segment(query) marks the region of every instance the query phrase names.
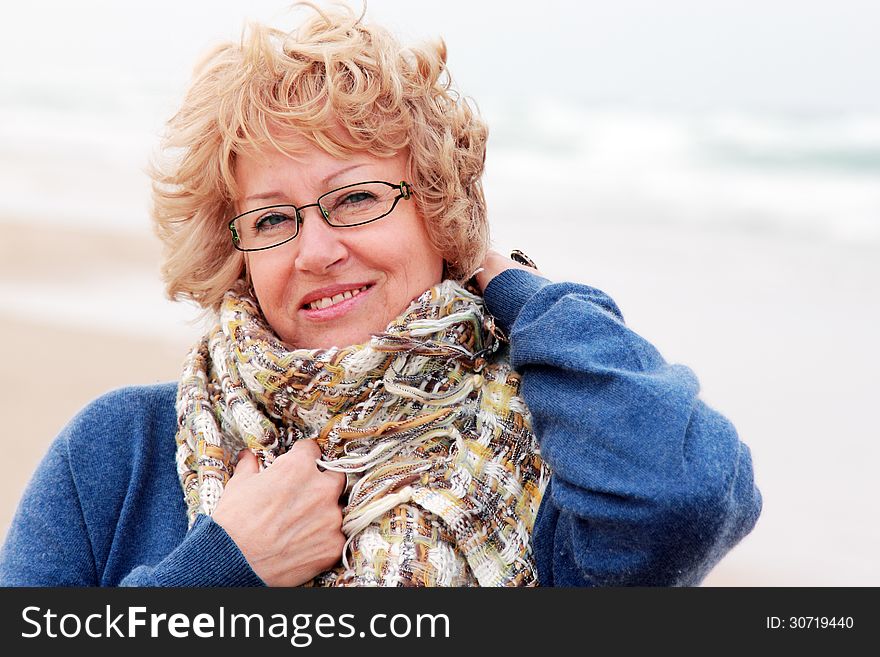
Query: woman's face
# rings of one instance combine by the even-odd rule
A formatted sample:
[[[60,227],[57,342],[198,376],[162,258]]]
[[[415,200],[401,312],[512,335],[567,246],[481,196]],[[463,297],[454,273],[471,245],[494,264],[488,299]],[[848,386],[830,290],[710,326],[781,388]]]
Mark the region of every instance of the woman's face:
[[[413,200],[400,199],[392,213],[372,223],[348,228],[333,228],[323,221],[317,206],[302,210],[303,222],[294,240],[267,250],[246,253],[252,284],[263,313],[276,334],[292,348],[324,348],[366,343],[372,334],[381,332],[416,296],[442,280],[443,260],[430,243],[423,220]],[[407,179],[406,153],[382,159],[366,154],[353,154],[345,159],[338,159],[302,139],[297,156],[286,156],[271,148],[260,157],[241,155],[236,162],[236,179],[241,194],[236,205],[239,213],[273,204],[305,205],[315,203],[320,195],[346,185],[369,181],[386,181],[395,185]]]

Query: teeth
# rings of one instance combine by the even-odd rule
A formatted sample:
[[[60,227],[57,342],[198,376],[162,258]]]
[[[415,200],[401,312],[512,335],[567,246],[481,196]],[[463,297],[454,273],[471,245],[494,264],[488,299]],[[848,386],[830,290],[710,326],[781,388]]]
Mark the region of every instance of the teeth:
[[[331,297],[333,298],[327,297],[313,301],[308,304],[309,309],[322,309],[338,303],[344,300],[349,299],[366,290],[367,286],[365,286],[355,290],[349,290]]]

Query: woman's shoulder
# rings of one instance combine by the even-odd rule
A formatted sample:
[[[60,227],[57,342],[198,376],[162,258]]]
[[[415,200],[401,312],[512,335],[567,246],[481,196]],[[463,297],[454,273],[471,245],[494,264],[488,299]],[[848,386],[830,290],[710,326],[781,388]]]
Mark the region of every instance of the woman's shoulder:
[[[106,453],[121,449],[129,450],[136,444],[147,444],[162,441],[170,435],[172,439],[176,430],[176,417],[175,404],[177,389],[177,382],[120,387],[103,394],[83,407],[64,429],[60,437],[65,440],[71,453],[89,453],[96,449]]]
[[[131,409],[158,410],[164,409],[169,403],[174,406],[177,390],[177,382],[170,381],[141,385],[131,385],[116,388],[104,393],[87,404],[79,414],[97,411],[105,413],[121,406]]]
[[[137,565],[157,563],[180,541],[186,529],[185,509],[175,468],[176,438],[176,383],[123,387],[106,393],[86,405],[59,433],[32,477],[9,531],[9,539],[0,560],[0,582],[88,585],[117,583]]]

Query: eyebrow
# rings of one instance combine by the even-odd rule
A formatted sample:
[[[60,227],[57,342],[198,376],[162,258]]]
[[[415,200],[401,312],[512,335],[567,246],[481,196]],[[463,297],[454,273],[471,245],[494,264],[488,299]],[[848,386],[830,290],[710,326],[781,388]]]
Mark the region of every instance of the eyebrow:
[[[359,163],[350,165],[336,171],[323,178],[319,183],[324,187],[328,186],[330,182],[336,179],[342,175],[352,170],[362,167],[367,166],[367,163]],[[284,199],[285,195],[279,191],[269,191],[251,195],[245,197],[244,201],[279,199]]]

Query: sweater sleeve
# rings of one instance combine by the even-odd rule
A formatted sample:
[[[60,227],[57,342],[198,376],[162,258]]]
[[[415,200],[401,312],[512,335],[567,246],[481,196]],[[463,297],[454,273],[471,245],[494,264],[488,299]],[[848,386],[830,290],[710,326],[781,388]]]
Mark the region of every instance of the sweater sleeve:
[[[184,509],[179,508],[181,494],[175,479],[173,449],[165,450],[165,422],[158,422],[156,406],[166,406],[149,387],[116,390],[94,401],[72,420],[51,445],[24,492],[0,553],[0,586],[243,586],[263,584],[225,530],[205,516],[199,517],[193,527],[186,532]],[[173,416],[173,402],[168,412]]]
[[[605,586],[640,585],[697,585],[721,558],[753,528],[763,503],[754,483],[750,453],[729,421],[698,399],[699,385],[693,373],[684,366],[667,364],[654,347],[626,326],[616,305],[606,294],[585,285],[551,282],[522,270],[510,269],[495,277],[485,289],[486,305],[509,335],[511,364],[523,376],[523,393],[543,456],[553,472],[536,521],[533,539],[541,584]]]
[[[138,566],[122,579],[119,586],[150,587],[201,587],[224,586],[264,586],[263,582],[250,566],[237,546],[225,530],[207,516],[200,515],[181,543],[165,558],[155,566]]]
[[[89,541],[83,513],[68,465],[65,435],[62,434],[50,447],[27,486],[7,534],[0,556],[0,586],[88,586],[97,584],[96,567]]]

